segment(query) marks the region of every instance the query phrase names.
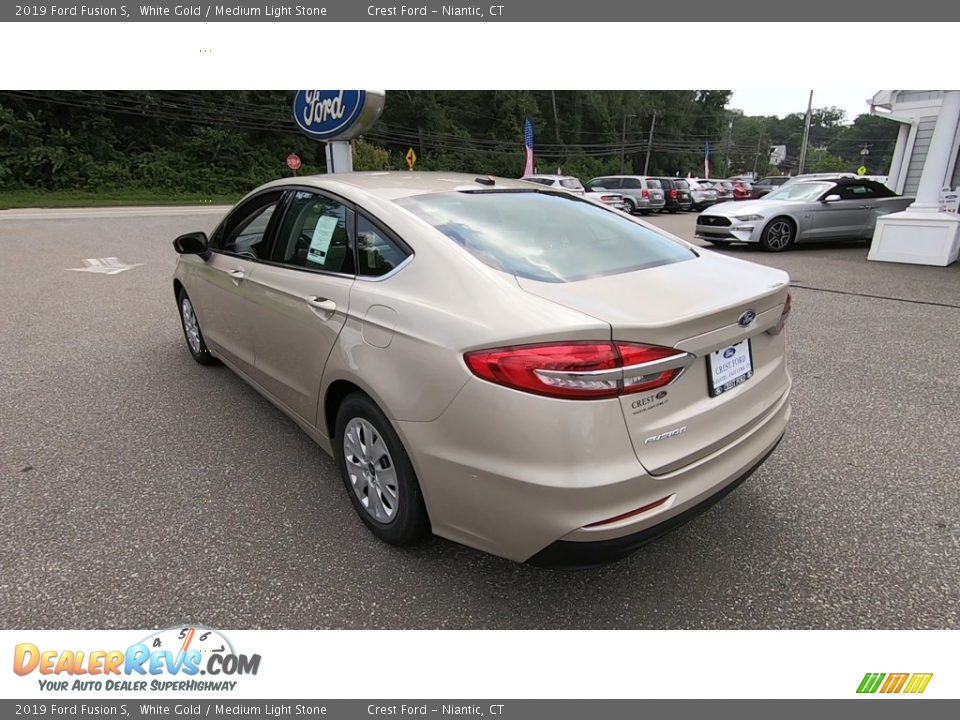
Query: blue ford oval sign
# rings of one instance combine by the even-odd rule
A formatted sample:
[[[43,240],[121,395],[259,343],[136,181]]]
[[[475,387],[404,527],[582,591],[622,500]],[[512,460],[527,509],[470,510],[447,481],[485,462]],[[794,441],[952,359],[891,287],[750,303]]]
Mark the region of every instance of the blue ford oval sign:
[[[297,92],[293,104],[293,114],[296,123],[305,134],[317,140],[332,140],[349,136],[349,132],[363,113],[366,97],[366,91],[358,90],[302,90]]]

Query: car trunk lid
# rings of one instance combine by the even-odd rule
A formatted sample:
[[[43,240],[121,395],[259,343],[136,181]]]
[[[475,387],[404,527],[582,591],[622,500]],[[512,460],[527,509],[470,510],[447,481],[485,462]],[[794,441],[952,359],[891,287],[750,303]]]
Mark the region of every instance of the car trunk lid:
[[[695,461],[735,440],[762,419],[786,389],[789,381],[785,370],[783,337],[766,332],[777,325],[787,295],[788,279],[786,273],[708,252],[693,260],[570,283],[549,283],[517,278],[522,289],[605,321],[610,325],[612,340],[670,347],[696,356],[692,364],[671,385],[646,392],[624,394],[619,399],[638,460],[652,475],[669,473]],[[737,345],[730,361],[743,363],[746,355],[753,369],[748,379],[715,395],[711,390],[710,372],[728,365],[721,352]],[[721,353],[711,362],[711,353]]]

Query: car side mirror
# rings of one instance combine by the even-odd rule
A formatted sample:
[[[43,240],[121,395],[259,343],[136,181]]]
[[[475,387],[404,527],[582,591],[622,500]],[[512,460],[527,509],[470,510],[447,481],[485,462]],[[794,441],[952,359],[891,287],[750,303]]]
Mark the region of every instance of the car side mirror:
[[[193,255],[205,255],[208,249],[208,239],[205,233],[199,231],[185,234],[178,237],[173,241],[173,247],[178,254]]]
[[[825,197],[820,201],[825,204],[839,201],[842,199],[840,195],[836,194],[830,194]]]

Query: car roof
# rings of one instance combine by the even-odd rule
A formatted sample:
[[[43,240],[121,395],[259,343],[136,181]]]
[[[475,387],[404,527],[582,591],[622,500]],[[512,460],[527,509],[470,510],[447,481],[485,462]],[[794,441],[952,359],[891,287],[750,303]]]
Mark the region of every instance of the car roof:
[[[374,171],[370,172],[340,173],[290,177],[274,181],[263,187],[310,186],[331,191],[355,190],[367,195],[386,200],[392,200],[415,195],[455,191],[469,187],[478,190],[497,188],[531,190],[531,184],[520,180],[477,174],[444,172]]]
[[[522,179],[534,178],[551,179],[559,180],[566,179],[578,179],[574,176],[568,175],[546,174],[532,174],[530,175],[525,175]]]

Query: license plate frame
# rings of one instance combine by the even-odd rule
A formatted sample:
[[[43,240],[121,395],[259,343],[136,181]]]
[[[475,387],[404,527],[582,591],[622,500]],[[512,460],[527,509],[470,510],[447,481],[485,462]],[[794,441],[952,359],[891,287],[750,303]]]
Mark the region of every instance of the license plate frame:
[[[707,386],[710,397],[715,397],[726,394],[750,380],[754,373],[754,367],[751,342],[748,337],[739,342],[710,353],[706,355],[707,377]],[[740,358],[746,358],[745,363],[740,362],[746,369],[736,367],[715,372],[718,362],[734,360]],[[728,357],[723,356],[730,350],[735,351]]]

